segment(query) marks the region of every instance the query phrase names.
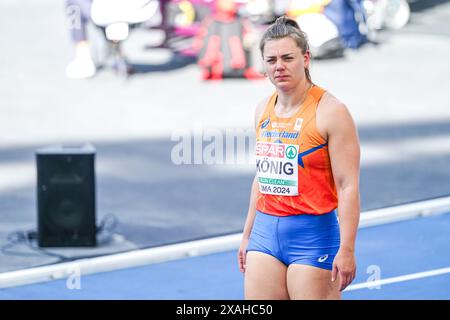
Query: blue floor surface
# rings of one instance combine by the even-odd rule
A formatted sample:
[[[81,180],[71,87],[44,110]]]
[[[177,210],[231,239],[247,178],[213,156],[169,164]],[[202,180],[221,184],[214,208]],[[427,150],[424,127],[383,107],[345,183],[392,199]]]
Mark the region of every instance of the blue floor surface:
[[[82,276],[79,281],[80,289],[67,289],[67,279],[9,288],[0,289],[0,299],[181,299],[186,300],[209,299],[243,299],[243,275],[238,271],[235,251],[226,252],[127,269]],[[373,276],[372,270],[379,270],[382,279],[405,275],[442,268],[450,266],[450,213],[361,229],[358,231],[357,248],[357,276],[353,284],[364,282]],[[343,299],[450,299],[450,273],[441,275],[384,285],[379,289],[360,289],[343,293]]]

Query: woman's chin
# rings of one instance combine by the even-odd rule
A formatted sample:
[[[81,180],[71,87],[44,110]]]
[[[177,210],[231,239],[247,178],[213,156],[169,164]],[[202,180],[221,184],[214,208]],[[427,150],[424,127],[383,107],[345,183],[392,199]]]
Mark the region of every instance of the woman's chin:
[[[292,87],[290,83],[288,82],[278,82],[276,85],[277,88],[282,91],[289,91],[291,88]]]

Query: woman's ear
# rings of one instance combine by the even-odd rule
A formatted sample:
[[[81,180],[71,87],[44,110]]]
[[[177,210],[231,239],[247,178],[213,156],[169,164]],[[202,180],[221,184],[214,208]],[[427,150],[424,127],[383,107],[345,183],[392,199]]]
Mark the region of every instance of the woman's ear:
[[[305,68],[310,68],[310,63],[311,57],[310,52],[308,49],[304,55],[304,64]]]

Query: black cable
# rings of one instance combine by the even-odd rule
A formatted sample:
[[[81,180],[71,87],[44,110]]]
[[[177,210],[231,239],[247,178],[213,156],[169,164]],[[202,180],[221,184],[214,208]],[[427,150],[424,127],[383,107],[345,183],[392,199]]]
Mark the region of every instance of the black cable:
[[[97,228],[97,239],[99,244],[105,244],[112,240],[114,234],[113,232],[116,227],[117,227],[118,221],[115,215],[109,213],[109,214],[105,215],[101,221]]]
[[[76,260],[78,259],[95,257],[96,255],[85,256],[67,257],[47,250],[37,246],[38,233],[34,230],[22,230],[13,232],[7,235],[7,243],[0,248],[1,253],[8,255],[12,255],[28,257],[37,257],[45,255],[59,259],[57,262],[64,262]],[[113,230],[117,227],[118,221],[114,214],[109,213],[103,217],[96,229],[96,235],[99,237],[105,237],[105,239],[110,239],[114,235]],[[28,253],[17,251],[10,251],[10,249],[20,244],[25,244],[27,247],[36,252],[36,254]]]
[[[114,214],[109,213],[104,216],[96,230],[97,230],[97,233],[105,232],[110,233],[115,229],[118,223],[118,221]],[[109,224],[111,225],[108,225],[108,221],[110,221]]]
[[[24,253],[19,251],[9,252],[8,250],[18,244],[25,243],[27,242],[27,238],[29,237],[33,237],[32,234],[36,232],[33,231],[18,231],[10,233],[7,237],[7,241],[9,242],[1,247],[1,252],[6,255],[11,254],[30,257],[39,256],[36,254]]]

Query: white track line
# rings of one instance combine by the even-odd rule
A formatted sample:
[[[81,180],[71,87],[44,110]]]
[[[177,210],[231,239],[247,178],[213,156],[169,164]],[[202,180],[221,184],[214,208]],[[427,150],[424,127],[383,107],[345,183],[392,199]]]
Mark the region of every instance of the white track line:
[[[450,212],[450,197],[445,197],[413,203],[403,205],[368,211],[362,213],[359,226],[360,228],[385,224],[414,218],[440,214]]]
[[[450,267],[438,269],[422,272],[406,275],[394,277],[381,280],[372,281],[351,285],[344,290],[345,292],[350,291],[367,288],[373,288],[384,285],[394,283],[402,282],[429,277],[450,273]]]
[[[66,278],[77,270],[83,275],[134,267],[184,258],[191,256],[197,256],[237,249],[241,243],[242,233],[225,236],[158,247],[133,251],[93,258],[77,260],[73,262],[63,263],[8,272],[0,273],[0,288],[8,287]],[[365,212],[361,214],[360,228],[384,224],[425,216],[450,212],[450,197],[436,199]]]
[[[139,250],[93,258],[82,259],[71,262],[62,263],[10,272],[0,273],[0,288],[54,280],[70,277],[76,270],[83,275],[116,270],[169,261],[195,256],[203,255],[236,249],[239,245],[241,240],[241,234],[230,235],[202,240],[194,241],[148,249]]]

